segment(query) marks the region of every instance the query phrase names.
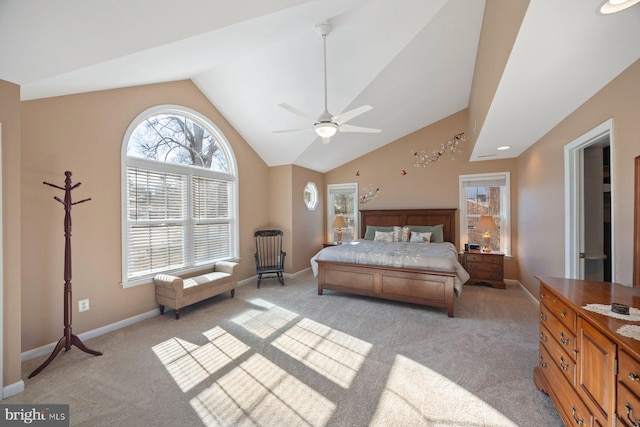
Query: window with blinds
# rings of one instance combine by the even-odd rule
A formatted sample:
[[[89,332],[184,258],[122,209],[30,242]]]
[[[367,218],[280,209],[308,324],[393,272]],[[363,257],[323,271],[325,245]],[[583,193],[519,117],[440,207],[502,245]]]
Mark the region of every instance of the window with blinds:
[[[125,166],[123,174],[123,287],[132,286],[139,283],[148,283],[148,279],[161,272],[180,272],[198,269],[221,260],[238,258],[237,202],[237,190],[234,158],[226,140],[217,127],[195,112],[185,109],[156,107],[140,115],[129,127],[123,145],[123,159]]]
[[[485,231],[475,228],[481,215],[491,215],[499,231],[491,233],[491,250],[510,254],[510,218],[509,207],[510,203],[509,172],[502,173],[463,175],[459,176],[460,208],[460,226],[461,248],[467,243],[474,244],[482,244],[482,236]]]

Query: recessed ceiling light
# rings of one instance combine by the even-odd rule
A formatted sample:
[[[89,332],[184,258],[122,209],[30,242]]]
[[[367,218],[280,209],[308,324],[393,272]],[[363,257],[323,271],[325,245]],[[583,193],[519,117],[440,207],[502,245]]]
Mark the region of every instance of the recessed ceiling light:
[[[602,4],[600,9],[600,13],[605,15],[615,13],[626,9],[640,2],[640,0],[608,0]]]
[[[505,146],[507,145],[503,146],[497,147],[497,150],[504,151],[502,150],[507,150],[511,148],[510,146]]]

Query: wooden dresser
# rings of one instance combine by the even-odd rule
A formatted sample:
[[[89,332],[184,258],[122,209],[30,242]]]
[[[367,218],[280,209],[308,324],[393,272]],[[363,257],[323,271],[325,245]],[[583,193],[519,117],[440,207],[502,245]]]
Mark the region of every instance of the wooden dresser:
[[[640,326],[640,322],[631,322],[596,313],[582,308],[588,304],[604,304],[609,306],[614,302],[640,308],[640,292],[627,286],[601,282],[545,277],[537,277],[540,283],[540,363],[534,370],[534,380],[538,388],[550,396],[566,426],[640,426],[640,341],[620,335],[617,331],[622,325],[635,325]]]
[[[492,252],[486,253],[478,251],[464,251],[464,261],[463,266],[470,276],[468,284],[481,283],[487,284],[495,288],[505,289],[504,274],[504,253]]]

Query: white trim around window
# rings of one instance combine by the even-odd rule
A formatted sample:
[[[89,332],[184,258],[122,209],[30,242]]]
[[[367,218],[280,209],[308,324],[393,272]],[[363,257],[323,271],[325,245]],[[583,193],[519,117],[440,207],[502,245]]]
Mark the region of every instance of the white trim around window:
[[[224,259],[235,260],[239,258],[238,191],[237,163],[231,147],[225,136],[215,124],[198,112],[177,105],[160,105],[145,110],[132,121],[124,135],[121,154],[122,268],[122,286],[126,288],[150,283],[154,274],[160,271],[152,271],[148,274],[138,277],[129,277],[128,271],[129,235],[127,187],[127,174],[138,168],[143,174],[151,173],[150,179],[158,178],[162,174],[180,176],[185,179],[185,188],[184,205],[188,214],[176,223],[196,226],[200,231],[191,230],[199,236],[189,234],[184,242],[184,250],[187,263],[170,267],[163,271],[178,275],[200,271],[212,262],[196,262],[197,254],[193,254],[192,246],[193,240],[204,239],[210,234],[217,232],[220,224],[224,223],[230,227],[230,238],[228,252]],[[173,114],[187,118],[197,123],[214,137],[218,145],[222,149],[227,160],[228,172],[223,172],[173,163],[127,156],[127,149],[131,136],[138,126],[146,119],[161,114]],[[196,217],[191,213],[192,193],[197,186],[213,185],[214,189],[224,182],[230,182],[229,217],[221,219]],[[161,225],[167,227],[174,223],[174,220],[163,220]],[[201,249],[215,254],[215,247]],[[195,180],[202,183],[193,188]],[[154,222],[153,218],[148,220],[149,225]],[[208,200],[203,199],[202,203],[207,203]]]
[[[500,217],[500,250],[507,256],[511,256],[510,197],[510,172],[496,172],[490,173],[463,175],[459,175],[459,199],[460,221],[460,248],[464,248],[464,244],[468,242],[467,221],[467,204],[466,187],[475,186],[484,186],[501,187],[500,196],[501,197],[500,204],[501,208]]]

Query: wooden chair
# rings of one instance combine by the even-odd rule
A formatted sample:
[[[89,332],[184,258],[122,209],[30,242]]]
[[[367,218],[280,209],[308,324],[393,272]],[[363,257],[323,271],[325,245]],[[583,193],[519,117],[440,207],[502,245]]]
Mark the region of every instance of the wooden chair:
[[[269,274],[264,278],[273,278],[277,277],[281,285],[285,285],[283,275],[286,252],[282,252],[282,240],[283,232],[280,230],[259,230],[254,233],[256,244],[256,251],[254,255],[258,277],[257,287],[259,288],[264,274]]]

